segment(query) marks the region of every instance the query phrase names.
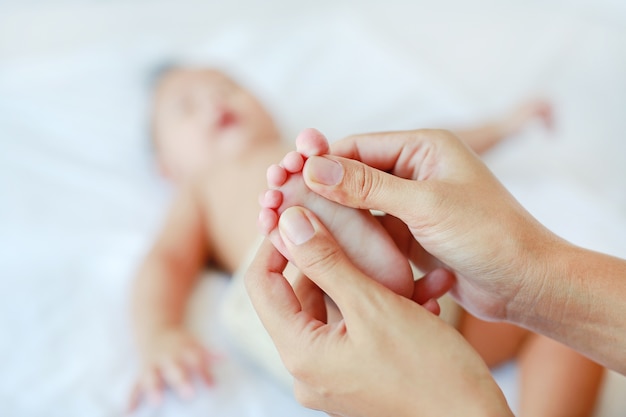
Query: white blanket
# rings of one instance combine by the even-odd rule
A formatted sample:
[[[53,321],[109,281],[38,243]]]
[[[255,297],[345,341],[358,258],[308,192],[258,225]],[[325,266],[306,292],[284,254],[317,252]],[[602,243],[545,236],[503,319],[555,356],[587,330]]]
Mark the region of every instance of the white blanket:
[[[620,1],[513,1],[507,2],[448,0],[434,6],[425,1],[297,2],[278,0],[263,2],[178,1],[26,2],[15,0],[0,3],[0,358],[0,416],[121,416],[137,366],[128,319],[129,289],[135,269],[153,239],[167,205],[169,191],[155,172],[149,151],[146,110],[149,99],[149,73],[165,61],[226,67],[258,93],[276,115],[288,141],[303,127],[315,126],[335,139],[354,132],[422,127],[455,127],[477,122],[535,93],[553,99],[558,125],[553,136],[534,125],[487,157],[488,163],[526,206],[545,224],[576,243],[626,257],[626,116],[626,13]],[[189,322],[202,339],[225,352],[225,359],[217,367],[218,386],[214,389],[200,389],[197,400],[183,404],[168,394],[164,407],[158,411],[142,408],[143,415],[298,416],[319,415],[297,405],[291,394],[280,389],[230,345],[219,322],[212,319],[228,280],[214,272],[197,288]],[[624,378],[611,374],[598,415],[605,417],[623,416],[626,408]],[[513,363],[495,372],[513,407],[516,403],[515,367]]]

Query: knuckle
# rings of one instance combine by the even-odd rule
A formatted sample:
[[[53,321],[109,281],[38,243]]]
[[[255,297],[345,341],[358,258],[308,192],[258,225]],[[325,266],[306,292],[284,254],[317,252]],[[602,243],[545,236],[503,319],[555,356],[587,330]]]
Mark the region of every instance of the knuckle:
[[[325,275],[333,272],[341,260],[341,252],[337,250],[334,245],[320,245],[316,251],[311,251],[307,252],[306,256],[302,263],[303,268],[308,271],[315,271],[319,277],[319,275]]]
[[[362,203],[374,197],[378,192],[380,185],[380,178],[364,165],[362,164],[357,164],[357,169],[353,177],[353,186],[357,200],[356,204]]]

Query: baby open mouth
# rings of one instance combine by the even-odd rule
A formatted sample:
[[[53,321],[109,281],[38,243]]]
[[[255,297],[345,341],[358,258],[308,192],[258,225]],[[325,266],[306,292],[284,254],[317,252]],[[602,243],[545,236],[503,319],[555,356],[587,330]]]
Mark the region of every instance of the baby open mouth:
[[[217,123],[218,128],[222,129],[230,127],[236,124],[238,120],[236,116],[233,112],[226,110],[219,115]]]

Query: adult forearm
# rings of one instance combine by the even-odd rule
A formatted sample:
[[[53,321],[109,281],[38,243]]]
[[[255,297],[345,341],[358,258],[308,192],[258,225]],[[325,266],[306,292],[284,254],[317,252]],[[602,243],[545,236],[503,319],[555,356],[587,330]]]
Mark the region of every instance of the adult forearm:
[[[566,344],[604,365],[626,375],[626,261],[564,243],[558,245],[544,257],[546,261],[545,274],[541,279],[535,290],[528,291],[527,295],[520,298],[521,304],[511,313],[510,320]]]

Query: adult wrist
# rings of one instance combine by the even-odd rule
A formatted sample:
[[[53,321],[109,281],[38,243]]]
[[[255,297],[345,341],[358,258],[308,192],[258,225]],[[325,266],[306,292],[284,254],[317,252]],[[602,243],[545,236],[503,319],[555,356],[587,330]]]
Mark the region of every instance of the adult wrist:
[[[502,391],[494,379],[489,370],[477,353],[464,341],[456,347],[471,350],[470,357],[475,355],[475,361],[468,360],[468,356],[463,354],[456,358],[463,358],[454,362],[455,376],[453,377],[444,370],[440,380],[433,380],[433,386],[441,385],[429,394],[426,401],[423,391],[415,392],[409,395],[402,395],[389,403],[394,404],[390,409],[388,415],[407,417],[424,416],[447,416],[454,417],[458,416],[471,417],[515,417]]]
[[[508,269],[509,276],[505,278],[513,284],[514,292],[505,306],[502,320],[523,326],[536,319],[542,309],[537,307],[552,304],[554,296],[560,292],[559,288],[564,284],[560,279],[565,273],[568,263],[567,256],[571,245],[536,222],[532,224],[526,224],[518,235],[518,247],[514,256],[513,267]]]
[[[446,415],[455,416],[463,415],[469,417],[515,417],[509,406],[504,395],[490,374],[486,374],[484,378],[474,381],[470,388],[465,392],[466,396],[458,398],[458,401],[451,401],[451,403],[456,403],[457,407],[453,407]]]

